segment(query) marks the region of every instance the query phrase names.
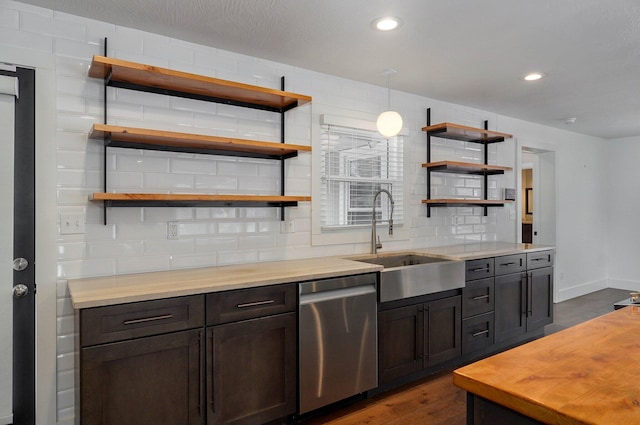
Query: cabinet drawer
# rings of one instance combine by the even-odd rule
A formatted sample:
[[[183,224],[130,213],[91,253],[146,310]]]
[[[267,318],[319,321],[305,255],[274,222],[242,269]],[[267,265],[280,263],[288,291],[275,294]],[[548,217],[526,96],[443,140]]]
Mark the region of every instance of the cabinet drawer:
[[[468,282],[462,292],[462,316],[463,318],[489,312],[494,310],[494,278],[488,278],[484,279]]]
[[[554,251],[550,250],[546,251],[527,253],[527,269],[535,269],[545,267],[552,266],[554,261]]]
[[[85,309],[80,311],[80,340],[82,347],[87,346],[183,330],[196,328],[204,325],[204,295],[199,295],[148,301]]]
[[[465,266],[465,280],[473,280],[485,278],[494,276],[494,258],[486,258],[484,259],[470,260],[466,261]]]
[[[462,322],[462,350],[463,354],[466,354],[485,349],[494,344],[494,313],[492,312],[465,319]]]
[[[514,254],[516,255],[501,256],[495,258],[495,276],[501,275],[520,272],[526,269],[526,254]]]
[[[297,285],[275,285],[263,287],[206,294],[207,325],[215,325],[282,313],[296,310],[297,304]]]

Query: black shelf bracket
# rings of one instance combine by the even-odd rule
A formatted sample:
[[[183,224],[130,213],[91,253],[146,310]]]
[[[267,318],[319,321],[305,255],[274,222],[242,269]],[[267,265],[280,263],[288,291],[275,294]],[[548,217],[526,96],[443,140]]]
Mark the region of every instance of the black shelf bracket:
[[[426,181],[427,189],[427,199],[431,199],[431,169],[427,168],[427,177]],[[430,132],[427,132],[427,163],[431,163],[431,136]],[[429,126],[431,125],[431,108],[427,108],[426,115],[426,125]],[[427,204],[427,218],[431,218],[431,205]]]

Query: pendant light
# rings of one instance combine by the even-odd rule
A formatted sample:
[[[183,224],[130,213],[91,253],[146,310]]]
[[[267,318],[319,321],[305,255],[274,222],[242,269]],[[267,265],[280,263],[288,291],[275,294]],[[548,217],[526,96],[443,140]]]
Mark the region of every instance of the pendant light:
[[[394,69],[387,69],[382,74],[387,76],[388,100],[388,110],[381,113],[377,118],[376,125],[379,133],[386,137],[392,137],[397,135],[401,131],[403,123],[402,117],[398,112],[391,110],[390,101],[390,78],[399,72]]]

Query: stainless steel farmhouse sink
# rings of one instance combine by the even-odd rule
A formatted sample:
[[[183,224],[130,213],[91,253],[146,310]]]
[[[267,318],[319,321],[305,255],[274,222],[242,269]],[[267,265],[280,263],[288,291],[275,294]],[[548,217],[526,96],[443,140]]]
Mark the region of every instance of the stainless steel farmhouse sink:
[[[357,261],[380,265],[384,267],[380,274],[380,302],[385,302],[422,295],[430,294],[452,289],[465,287],[465,269],[463,261],[450,260],[414,253],[402,253],[400,254],[374,254],[367,256],[361,256],[350,259]]]

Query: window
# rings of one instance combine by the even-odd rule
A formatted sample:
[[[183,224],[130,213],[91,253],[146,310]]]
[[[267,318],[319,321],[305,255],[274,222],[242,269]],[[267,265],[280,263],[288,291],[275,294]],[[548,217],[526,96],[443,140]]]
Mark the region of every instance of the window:
[[[387,138],[372,130],[364,130],[341,126],[324,124],[322,128],[322,147],[321,176],[322,198],[321,220],[323,229],[331,229],[370,225],[373,207],[373,199],[378,190],[385,189],[391,193],[394,199],[393,224],[401,224],[403,217],[403,153],[401,136]],[[375,207],[376,219],[383,223],[390,218],[391,206],[387,195],[383,193],[377,197]]]

